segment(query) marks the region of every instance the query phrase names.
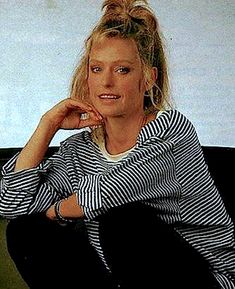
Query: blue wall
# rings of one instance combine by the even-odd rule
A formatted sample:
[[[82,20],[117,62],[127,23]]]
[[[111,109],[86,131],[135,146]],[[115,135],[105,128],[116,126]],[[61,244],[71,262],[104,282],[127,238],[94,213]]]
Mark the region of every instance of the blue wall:
[[[79,58],[85,38],[100,15],[101,0],[73,0],[67,1],[63,0],[31,1],[9,0],[0,2],[0,139],[0,147],[19,147],[24,145],[36,126],[42,114],[59,101],[68,96],[70,80],[74,69]],[[223,146],[235,147],[235,55],[234,51],[235,43],[235,0],[197,0],[193,1],[185,0],[151,0],[150,2],[159,19],[165,39],[170,70],[171,84],[171,93],[177,108],[190,118],[196,128],[202,145]],[[71,133],[67,132],[59,132],[51,144],[56,145]]]

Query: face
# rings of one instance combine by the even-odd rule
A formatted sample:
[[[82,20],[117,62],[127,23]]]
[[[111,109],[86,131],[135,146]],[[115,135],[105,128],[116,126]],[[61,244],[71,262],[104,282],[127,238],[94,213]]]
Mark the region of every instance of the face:
[[[93,44],[91,50],[89,57],[88,88],[90,101],[103,117],[117,117],[126,115],[130,116],[134,114],[143,114],[143,105],[145,88],[142,67],[137,47],[134,41],[130,39],[124,39],[115,37],[111,38],[105,38]]]

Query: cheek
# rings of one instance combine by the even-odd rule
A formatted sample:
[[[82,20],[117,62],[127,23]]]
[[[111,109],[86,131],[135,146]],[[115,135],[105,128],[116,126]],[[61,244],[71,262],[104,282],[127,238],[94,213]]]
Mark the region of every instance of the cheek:
[[[89,94],[92,98],[93,93],[94,94],[97,84],[97,82],[92,78],[88,78],[87,82]]]
[[[143,81],[141,80],[134,80],[136,81],[131,81],[127,83],[125,87],[125,91],[130,95],[134,94],[133,95],[133,97],[136,97],[137,94],[140,95],[144,94],[145,91],[143,87]]]
[[[87,84],[89,91],[92,89],[92,79],[89,77],[88,76],[87,83]]]
[[[87,80],[88,96],[88,102],[92,104],[93,106],[94,104],[94,86],[93,82],[89,77]]]
[[[135,75],[131,77],[124,83],[123,82],[123,87],[126,92],[129,92],[129,94],[134,92],[134,94],[138,93],[139,94],[144,94],[145,92],[145,90],[144,79],[142,75]]]
[[[144,79],[142,78],[140,79],[138,84],[139,88],[138,88],[141,94],[144,94],[146,90],[145,85]]]

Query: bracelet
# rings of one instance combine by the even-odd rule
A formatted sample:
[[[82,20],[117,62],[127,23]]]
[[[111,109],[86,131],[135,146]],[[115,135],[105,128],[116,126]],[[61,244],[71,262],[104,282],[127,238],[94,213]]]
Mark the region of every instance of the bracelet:
[[[60,207],[62,200],[60,200],[56,202],[54,206],[55,214],[57,221],[61,223],[70,223],[74,222],[74,220],[65,218],[61,215],[60,211]]]

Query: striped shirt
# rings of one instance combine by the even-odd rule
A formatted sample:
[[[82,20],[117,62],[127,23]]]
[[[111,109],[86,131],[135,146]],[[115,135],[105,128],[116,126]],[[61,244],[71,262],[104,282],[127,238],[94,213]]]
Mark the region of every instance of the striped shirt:
[[[3,168],[3,177],[1,181],[0,202],[0,214],[7,218],[14,218],[20,215],[45,211],[57,200],[67,197],[73,193],[77,193],[77,199],[84,212],[90,241],[108,269],[100,243],[99,234],[99,223],[96,218],[114,207],[128,203],[138,201],[156,208],[156,212],[163,221],[169,224],[175,225],[175,230],[208,260],[212,271],[222,288],[227,289],[235,288],[235,257],[234,226],[226,210],[205,162],[200,144],[193,125],[183,114],[176,110],[167,110],[143,127],[139,134],[135,148],[119,161],[113,162],[106,159],[98,146],[93,140],[91,131],[85,130],[74,135],[62,142],[57,153],[36,168],[13,172],[17,155],[10,160]]]

